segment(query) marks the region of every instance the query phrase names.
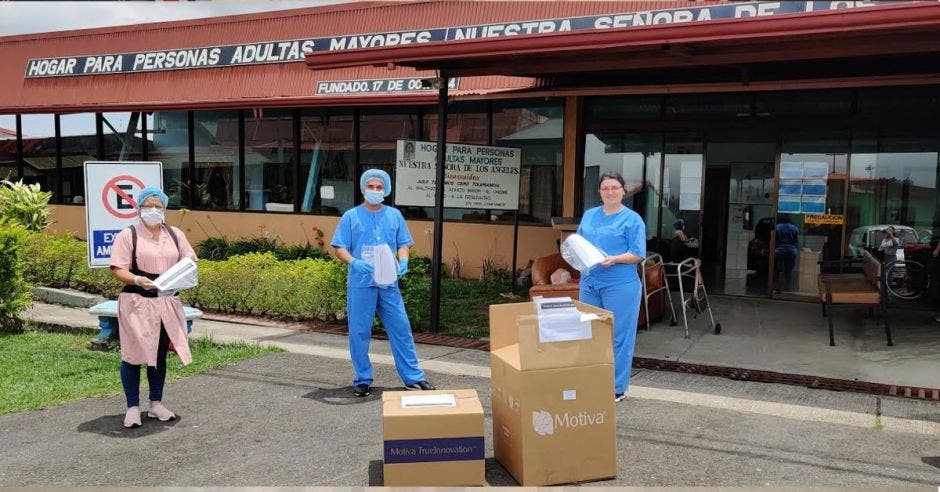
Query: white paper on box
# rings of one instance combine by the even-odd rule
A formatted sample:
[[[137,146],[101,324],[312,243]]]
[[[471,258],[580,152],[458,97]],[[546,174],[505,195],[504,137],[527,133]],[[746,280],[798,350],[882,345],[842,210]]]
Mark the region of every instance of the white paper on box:
[[[157,278],[153,282],[156,288],[162,292],[175,291],[195,287],[198,283],[197,266],[190,257],[185,257],[172,266]]]
[[[564,390],[563,393],[563,400],[567,401],[576,400],[577,398],[577,394],[576,390]]]
[[[454,394],[434,394],[432,395],[402,396],[401,401],[402,408],[425,408],[448,407],[456,407],[456,399]]]
[[[591,322],[582,320],[582,314],[575,306],[570,297],[562,297],[558,298],[534,298],[539,329],[539,342],[544,343],[579,340],[592,338]]]

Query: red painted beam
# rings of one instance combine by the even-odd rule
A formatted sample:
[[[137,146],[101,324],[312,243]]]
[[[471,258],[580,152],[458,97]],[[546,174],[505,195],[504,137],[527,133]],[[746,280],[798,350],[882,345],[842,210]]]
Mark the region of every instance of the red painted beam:
[[[308,68],[317,70],[369,65],[382,66],[392,63],[399,65],[450,70],[452,75],[461,75],[459,65],[468,63],[501,62],[490,67],[489,74],[503,73],[504,67],[516,56],[558,55],[573,52],[583,52],[588,46],[593,53],[624,51],[666,44],[686,44],[726,41],[744,42],[748,40],[763,41],[824,34],[841,35],[940,26],[940,2],[926,2],[914,4],[903,4],[757,18],[747,18],[651,26],[640,28],[620,28],[535,35],[437,42],[355,50],[312,53],[305,55]]]

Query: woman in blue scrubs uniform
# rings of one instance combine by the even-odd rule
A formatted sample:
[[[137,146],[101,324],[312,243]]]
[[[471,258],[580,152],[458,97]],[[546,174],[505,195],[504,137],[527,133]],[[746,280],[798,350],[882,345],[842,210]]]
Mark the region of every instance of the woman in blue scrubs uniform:
[[[373,321],[377,310],[387,334],[397,371],[407,389],[418,390],[434,390],[419,367],[411,327],[397,282],[389,286],[377,286],[373,280],[374,265],[363,260],[363,250],[375,246],[386,245],[398,257],[398,277],[407,273],[409,250],[414,241],[401,213],[395,208],[382,203],[391,191],[391,180],[386,171],[371,169],[364,172],[360,179],[360,187],[365,199],[363,203],[345,212],[339,222],[331,242],[339,259],[349,265],[347,281],[347,305],[350,354],[355,374],[353,381],[354,396],[365,397],[371,393],[373,374],[369,353]]]
[[[644,259],[646,252],[646,236],[645,225],[641,217],[622,203],[625,193],[625,181],[619,173],[611,171],[601,175],[599,191],[604,205],[587,210],[583,215],[577,232],[591,243],[601,249],[607,256],[603,263],[582,276],[579,295],[581,301],[614,312],[614,361],[615,371],[614,392],[615,401],[621,401],[628,390],[642,290],[636,265]]]

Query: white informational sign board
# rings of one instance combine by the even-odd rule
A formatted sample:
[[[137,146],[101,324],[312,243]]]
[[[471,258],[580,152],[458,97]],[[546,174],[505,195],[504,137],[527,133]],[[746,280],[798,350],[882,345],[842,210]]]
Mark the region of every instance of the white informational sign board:
[[[521,162],[521,149],[515,148],[448,143],[445,158],[445,186],[444,207],[498,210],[517,210],[519,205],[519,189]],[[433,142],[398,140],[397,145],[395,188],[395,203],[399,205],[433,207],[435,199],[437,145]]]
[[[88,247],[88,261],[91,268],[107,267],[110,259],[111,247],[115,235],[128,226],[136,223],[138,219],[136,197],[145,186],[157,186],[162,189],[162,162],[116,161],[85,161],[84,167],[86,198],[85,202],[86,218],[86,235]]]

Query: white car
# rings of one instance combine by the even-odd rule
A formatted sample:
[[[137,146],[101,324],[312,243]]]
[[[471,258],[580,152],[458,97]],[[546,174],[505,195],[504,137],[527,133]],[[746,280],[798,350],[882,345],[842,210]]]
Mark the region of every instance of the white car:
[[[848,241],[848,256],[855,257],[861,257],[864,250],[876,250],[880,245],[885,236],[885,230],[889,227],[894,227],[901,246],[918,243],[919,239],[916,230],[912,227],[900,225],[880,224],[859,227],[853,230]]]

